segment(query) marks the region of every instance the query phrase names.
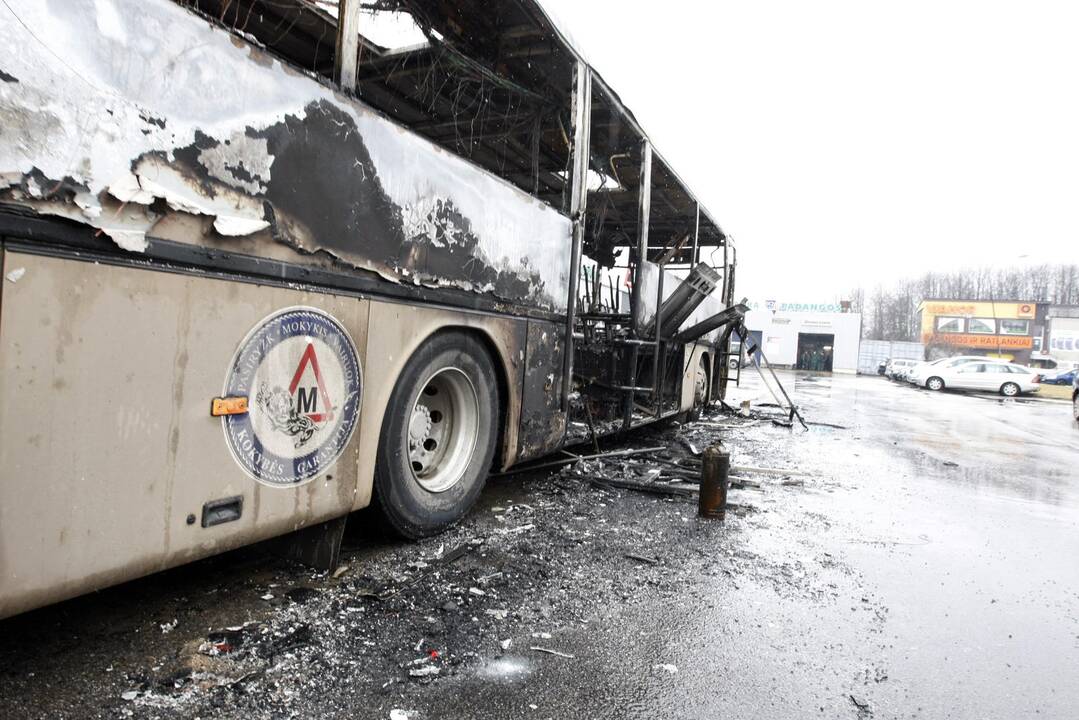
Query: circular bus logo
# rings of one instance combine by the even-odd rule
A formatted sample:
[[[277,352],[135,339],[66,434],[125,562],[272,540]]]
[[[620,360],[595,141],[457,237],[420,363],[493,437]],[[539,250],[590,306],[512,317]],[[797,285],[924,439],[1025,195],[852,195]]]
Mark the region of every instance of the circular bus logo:
[[[246,336],[234,358],[226,379],[224,396],[248,397],[248,413],[223,417],[226,439],[233,456],[247,474],[262,483],[273,486],[293,486],[321,474],[339,458],[355,430],[362,389],[362,377],[357,351],[346,330],[331,316],[313,307],[286,308],[266,318]]]

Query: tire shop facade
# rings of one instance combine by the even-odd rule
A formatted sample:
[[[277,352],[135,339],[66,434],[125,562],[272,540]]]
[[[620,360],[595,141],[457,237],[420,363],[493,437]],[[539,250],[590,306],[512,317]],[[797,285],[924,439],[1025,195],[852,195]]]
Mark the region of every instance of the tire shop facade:
[[[921,326],[921,338],[926,347],[926,358],[930,360],[953,355],[983,355],[1025,364],[1030,362],[1035,343],[1034,339],[1039,327],[1039,304],[1032,301],[954,300],[927,299],[920,304]]]
[[[744,322],[750,335],[749,344],[760,347],[771,365],[813,371],[845,373],[856,373],[858,368],[861,327],[861,313],[845,312],[843,305],[828,303],[821,304],[767,301],[763,303],[751,302]]]

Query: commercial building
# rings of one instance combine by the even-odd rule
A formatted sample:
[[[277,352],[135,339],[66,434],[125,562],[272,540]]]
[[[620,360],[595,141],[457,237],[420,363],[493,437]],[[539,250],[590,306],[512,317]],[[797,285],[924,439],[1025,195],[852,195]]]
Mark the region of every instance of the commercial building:
[[[1058,367],[1073,367],[1079,365],[1079,306],[1048,305],[1045,314],[1044,335],[1035,337],[1035,346],[1041,350],[1042,356],[1049,360],[1055,361]]]
[[[750,344],[761,348],[772,366],[855,374],[858,367],[861,326],[861,314],[846,311],[842,304],[782,303],[774,301],[762,303],[751,302],[744,324],[751,335]]]
[[[1023,364],[1029,363],[1035,345],[1034,340],[1037,333],[1040,307],[1038,303],[1021,301],[943,300],[927,299],[920,304],[921,322],[921,339],[926,348],[927,359],[963,354],[1002,358]]]

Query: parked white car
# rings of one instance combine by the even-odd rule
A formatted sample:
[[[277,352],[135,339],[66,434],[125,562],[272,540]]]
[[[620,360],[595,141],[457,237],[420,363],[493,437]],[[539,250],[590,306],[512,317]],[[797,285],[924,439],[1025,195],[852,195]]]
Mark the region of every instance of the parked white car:
[[[924,388],[927,380],[936,369],[945,368],[952,368],[968,362],[988,360],[985,356],[955,356],[917,364],[907,373],[907,381]]]
[[[1014,397],[1024,393],[1032,393],[1040,390],[1040,373],[1019,365],[1002,362],[981,361],[961,363],[948,367],[942,365],[934,366],[925,382],[925,387],[935,391],[951,389],[980,390],[999,393],[1007,397]]]
[[[888,361],[883,374],[890,379],[895,380],[904,380],[911,368],[918,364],[918,361],[907,359],[892,359]]]

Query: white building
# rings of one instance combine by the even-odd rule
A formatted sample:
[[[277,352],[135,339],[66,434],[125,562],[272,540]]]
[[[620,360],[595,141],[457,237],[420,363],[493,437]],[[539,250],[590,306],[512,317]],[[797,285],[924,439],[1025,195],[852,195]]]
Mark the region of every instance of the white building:
[[[861,314],[844,312],[839,305],[823,304],[782,303],[769,301],[763,304],[751,302],[745,325],[751,336],[751,344],[758,344],[771,365],[813,370],[831,371],[839,373],[857,373],[861,330]]]
[[[1079,364],[1079,308],[1051,307],[1049,311],[1050,315],[1048,319],[1048,343],[1045,351],[1058,362],[1060,367],[1069,368]]]

